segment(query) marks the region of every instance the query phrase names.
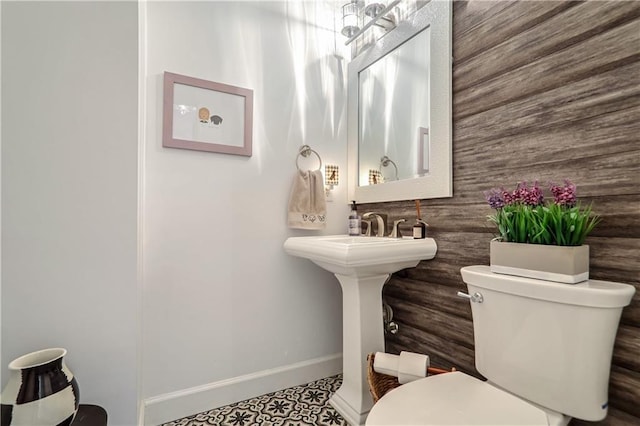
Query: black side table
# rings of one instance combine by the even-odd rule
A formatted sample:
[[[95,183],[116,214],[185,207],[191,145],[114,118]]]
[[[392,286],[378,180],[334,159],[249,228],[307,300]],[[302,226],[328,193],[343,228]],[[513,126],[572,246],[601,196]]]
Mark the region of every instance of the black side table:
[[[96,405],[84,404],[80,404],[78,411],[71,425],[72,426],[107,426],[107,413],[105,409],[101,407]]]

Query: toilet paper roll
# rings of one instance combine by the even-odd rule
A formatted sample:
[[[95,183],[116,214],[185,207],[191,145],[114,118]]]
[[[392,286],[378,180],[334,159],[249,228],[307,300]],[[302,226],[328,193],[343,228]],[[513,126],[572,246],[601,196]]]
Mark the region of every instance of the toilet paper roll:
[[[398,376],[399,358],[401,358],[397,355],[389,354],[380,352],[376,352],[374,359],[374,363],[373,367],[375,372],[396,377]]]
[[[426,377],[429,364],[429,357],[426,355],[402,351],[400,354],[398,362],[398,373],[397,375],[399,384],[404,384],[421,378]]]

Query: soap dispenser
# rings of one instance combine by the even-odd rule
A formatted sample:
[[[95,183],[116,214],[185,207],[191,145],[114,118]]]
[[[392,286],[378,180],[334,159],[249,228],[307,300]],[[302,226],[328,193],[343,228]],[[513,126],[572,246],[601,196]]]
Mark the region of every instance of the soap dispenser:
[[[352,201],[351,211],[348,220],[348,236],[361,236],[361,219],[357,212],[356,201]]]
[[[423,221],[421,217],[420,204],[419,200],[415,200],[417,216],[416,222],[413,226],[413,239],[422,239],[426,238],[426,231],[427,223]]]

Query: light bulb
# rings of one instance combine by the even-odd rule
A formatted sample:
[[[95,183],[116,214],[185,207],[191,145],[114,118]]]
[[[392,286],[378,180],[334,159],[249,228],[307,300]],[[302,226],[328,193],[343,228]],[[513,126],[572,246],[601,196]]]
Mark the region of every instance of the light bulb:
[[[365,15],[369,16],[369,17],[373,18],[377,16],[385,9],[385,5],[382,3],[378,1],[372,0],[365,0],[365,6],[364,11]]]
[[[343,27],[341,32],[344,36],[348,37],[352,37],[359,29],[358,22],[358,6],[356,2],[351,2],[346,4],[342,7],[343,21]]]

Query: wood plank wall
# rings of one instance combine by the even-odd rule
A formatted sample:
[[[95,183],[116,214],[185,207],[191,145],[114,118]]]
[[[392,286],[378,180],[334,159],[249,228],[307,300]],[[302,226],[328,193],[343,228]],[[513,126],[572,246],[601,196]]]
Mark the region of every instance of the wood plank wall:
[[[550,1],[456,1],[454,3],[453,141],[454,198],[421,201],[431,233],[439,245],[436,258],[394,275],[383,291],[385,300],[392,306],[400,333],[386,337],[387,352],[397,353],[402,350],[429,353],[435,366],[454,367],[475,375],[473,333],[469,303],[455,296],[457,291],[466,289],[458,272],[462,266],[489,263],[489,240],[495,235],[485,217],[492,212],[484,202],[483,191],[495,186],[513,187],[518,180],[560,181],[568,177],[578,185],[578,196],[585,202],[591,202],[603,220],[586,242],[591,246],[591,278],[630,283],[638,290],[631,305],[624,310],[616,342],[611,373],[609,415],[602,425],[640,424],[640,1],[588,2]],[[375,211],[389,214],[389,223],[398,218],[415,218],[413,201],[365,204],[359,207],[360,212]],[[574,420],[573,424],[589,424]]]

